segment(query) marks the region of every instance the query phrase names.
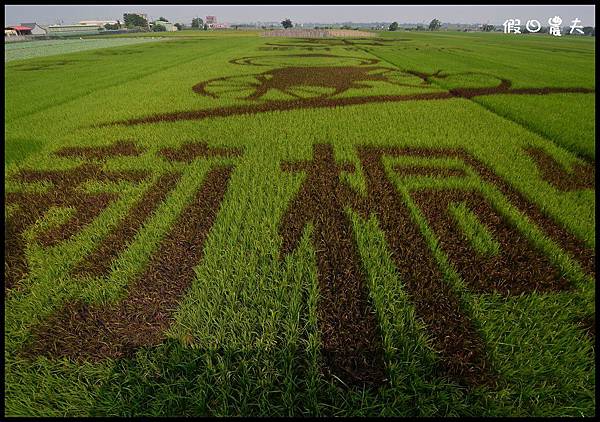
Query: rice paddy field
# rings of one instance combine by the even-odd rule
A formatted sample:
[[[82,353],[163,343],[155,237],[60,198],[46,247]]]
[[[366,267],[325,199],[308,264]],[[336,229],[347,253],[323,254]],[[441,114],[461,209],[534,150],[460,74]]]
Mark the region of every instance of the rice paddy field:
[[[364,39],[264,38],[253,32],[186,32],[165,40],[5,62],[5,288],[4,311],[5,414],[12,416],[142,416],[243,415],[276,416],[595,416],[595,40],[591,37],[561,37],[482,33],[383,33]]]
[[[5,43],[5,62],[40,57],[70,53],[80,51],[120,46],[153,41],[161,39],[160,37],[146,37],[135,38],[88,38],[70,39],[42,40],[31,42],[19,42]]]

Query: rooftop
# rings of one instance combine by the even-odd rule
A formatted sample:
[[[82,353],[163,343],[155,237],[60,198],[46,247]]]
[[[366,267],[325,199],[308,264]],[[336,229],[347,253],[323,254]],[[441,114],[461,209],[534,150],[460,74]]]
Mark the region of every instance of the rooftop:
[[[5,29],[12,29],[16,30],[21,31],[31,30],[32,28],[31,27],[21,26],[6,26]]]

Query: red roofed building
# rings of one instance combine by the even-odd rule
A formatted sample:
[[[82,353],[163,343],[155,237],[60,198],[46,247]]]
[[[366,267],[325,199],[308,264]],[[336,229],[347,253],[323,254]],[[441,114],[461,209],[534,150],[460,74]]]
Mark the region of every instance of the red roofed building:
[[[6,33],[6,30],[14,30],[17,34],[18,35],[31,35],[31,32],[32,28],[24,26],[9,26],[4,28]]]
[[[34,22],[35,23],[25,23],[21,22],[20,25],[21,26],[27,27],[31,28],[31,35],[46,35],[47,32],[45,28],[41,26]]]

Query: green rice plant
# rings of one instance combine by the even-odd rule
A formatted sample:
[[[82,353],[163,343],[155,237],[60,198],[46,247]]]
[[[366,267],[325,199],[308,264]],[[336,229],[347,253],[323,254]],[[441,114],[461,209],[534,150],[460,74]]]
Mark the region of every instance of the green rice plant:
[[[5,46],[5,62],[57,55],[81,51],[127,45],[131,45],[153,41],[155,39],[141,38],[126,38],[122,39],[72,39],[50,40],[44,40],[32,42],[19,42],[7,43]],[[26,64],[32,66],[31,61]],[[161,40],[158,36],[156,40]]]
[[[500,245],[493,238],[489,231],[465,205],[463,202],[459,204],[452,204],[449,209],[450,213],[455,219],[458,225],[466,238],[477,252],[483,255],[487,255],[492,256],[497,255],[500,249]]]
[[[85,165],[97,165],[99,174],[71,189],[69,195],[111,195],[111,202],[67,239],[46,247],[41,236],[78,220],[81,210],[72,205],[48,207],[21,235],[27,272],[5,296],[5,414],[14,416],[585,416],[595,415],[594,274],[537,220],[525,212],[505,190],[512,190],[584,251],[595,251],[595,186],[563,187],[527,151],[534,147],[567,176],[579,165],[587,178],[593,171],[594,43],[590,38],[442,32],[378,33],[379,45],[367,40],[306,40],[263,38],[251,31],[183,31],[165,34],[164,40],[5,62],[5,195],[41,195],[56,191],[57,181],[35,179],[39,171],[79,174]],[[214,170],[223,166],[232,170],[201,249],[201,257],[191,267],[188,287],[162,317],[169,319],[156,344],[133,348],[124,356],[76,360],[84,354],[27,356],[27,349],[41,343],[40,327],[72,303],[83,303],[95,316],[144,297],[130,294],[158,257],[163,243],[183,226],[181,219]],[[353,242],[361,282],[376,323],[386,381],[376,388],[348,383],[327,369],[321,312],[324,301],[320,220],[298,228],[298,244],[292,252],[283,255],[282,223],[309,176],[317,145],[330,146],[338,173],[327,180],[355,199],[341,207],[348,238]],[[475,191],[514,232],[544,258],[568,288],[511,295],[475,289],[462,274],[414,195],[418,191]],[[396,233],[384,225],[385,212],[371,196],[375,185],[386,181],[389,192],[407,211],[406,223],[415,229],[426,248],[411,268],[422,269],[429,258],[439,272],[434,280],[457,297],[460,312],[470,320],[496,382],[467,386],[446,373],[439,344],[396,262],[416,246],[408,240],[397,249],[388,241]],[[123,231],[126,240],[114,253],[105,272],[78,277],[74,270],[119,229],[162,176],[180,172],[181,178],[135,227]],[[449,211],[463,242],[481,259],[493,259],[506,252],[494,231],[466,204],[458,201]],[[110,148],[120,142],[132,142],[139,155],[61,156],[66,148]],[[405,151],[382,154],[383,180],[374,180],[360,150],[368,147]],[[266,91],[260,95],[193,90],[199,83],[211,88],[223,81],[243,84],[243,92]],[[182,148],[189,143],[240,154],[229,156],[196,155]],[[145,171],[142,180],[103,179],[100,174]],[[22,204],[6,202],[5,217],[10,230]],[[463,158],[469,156],[502,182],[491,182]],[[516,94],[484,91],[507,79]],[[394,80],[366,77],[371,71],[394,74]],[[183,151],[181,162],[162,154],[166,150]],[[430,154],[441,150],[462,151],[461,156]],[[266,50],[270,43],[281,43],[290,50]],[[193,240],[183,245],[188,254],[197,253]],[[284,163],[300,163],[296,172],[285,171]],[[132,41],[120,36],[93,42]],[[568,90],[544,94],[543,88]],[[466,96],[476,88],[484,95]]]

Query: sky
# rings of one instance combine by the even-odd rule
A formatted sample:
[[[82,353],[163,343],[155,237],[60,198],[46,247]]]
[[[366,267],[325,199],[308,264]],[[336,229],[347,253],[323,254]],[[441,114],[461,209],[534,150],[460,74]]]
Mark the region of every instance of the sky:
[[[130,12],[147,13],[152,20],[162,16],[172,22],[191,23],[192,18],[197,16],[216,15],[218,22],[226,23],[263,22],[280,21],[288,17],[295,23],[387,22],[397,21],[401,23],[429,23],[434,17],[445,23],[485,23],[500,25],[507,19],[513,18],[520,19],[523,24],[530,19],[536,19],[546,26],[548,19],[557,15],[563,19],[563,26],[568,26],[573,19],[578,18],[583,26],[595,26],[595,5],[535,5],[525,6],[473,5],[453,6],[449,5],[409,6],[375,5],[300,5],[293,6],[259,5],[200,5],[196,6],[190,5],[64,5],[60,6],[42,5],[5,5],[5,26],[28,22],[36,22],[40,24],[73,23],[84,20],[122,19],[123,13]]]

